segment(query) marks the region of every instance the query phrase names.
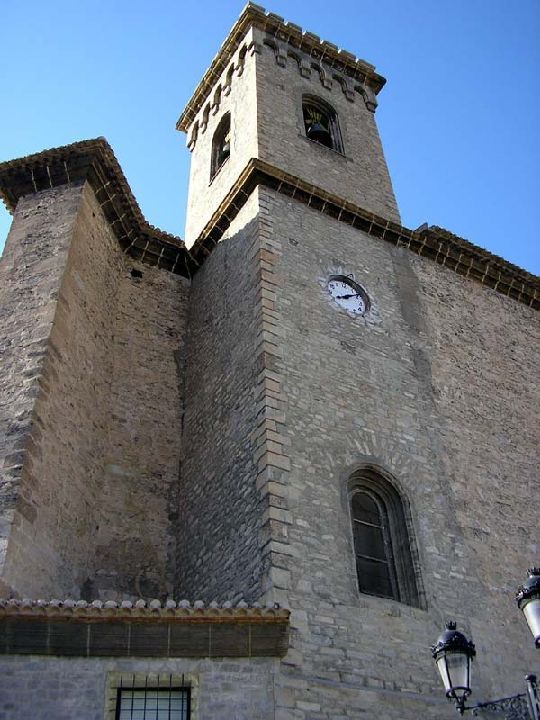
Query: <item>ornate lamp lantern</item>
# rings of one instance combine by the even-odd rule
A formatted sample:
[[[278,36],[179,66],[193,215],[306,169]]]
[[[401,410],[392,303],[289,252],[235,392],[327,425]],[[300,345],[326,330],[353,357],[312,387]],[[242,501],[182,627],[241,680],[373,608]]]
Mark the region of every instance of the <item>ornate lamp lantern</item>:
[[[540,649],[540,568],[533,568],[528,570],[529,577],[519,588],[516,597],[519,609],[522,610],[535,641],[536,647]]]
[[[472,660],[476,653],[474,644],[461,633],[457,631],[455,622],[447,622],[445,631],[439,637],[436,645],[431,648],[433,656],[445,687],[447,698],[455,700],[458,711],[463,714],[467,697],[471,694],[471,666]]]

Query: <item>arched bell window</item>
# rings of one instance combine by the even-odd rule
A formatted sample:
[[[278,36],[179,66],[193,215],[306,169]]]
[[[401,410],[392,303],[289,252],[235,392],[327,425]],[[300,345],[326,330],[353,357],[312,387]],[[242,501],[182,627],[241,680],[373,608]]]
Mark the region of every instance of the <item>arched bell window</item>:
[[[371,468],[367,468],[354,474],[350,481],[350,501],[357,579],[360,592],[377,596],[389,598],[414,606],[420,606],[419,582],[413,559],[413,550],[409,528],[411,524],[405,505],[399,493],[387,477],[378,471]]]
[[[220,121],[217,127],[212,140],[212,148],[211,171],[210,178],[212,179],[230,156],[231,149],[230,136],[231,126],[230,113],[226,113]]]
[[[338,152],[343,153],[343,146],[336,112],[330,105],[320,98],[312,96],[304,96],[302,103],[303,119],[307,138],[313,141],[323,145]]]

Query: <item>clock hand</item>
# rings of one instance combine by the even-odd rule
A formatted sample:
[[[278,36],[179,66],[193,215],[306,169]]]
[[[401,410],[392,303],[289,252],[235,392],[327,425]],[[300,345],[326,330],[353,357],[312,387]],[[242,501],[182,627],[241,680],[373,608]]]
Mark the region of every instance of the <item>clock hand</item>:
[[[356,293],[352,294],[348,294],[340,296],[336,296],[336,299],[348,299],[359,296],[359,293]]]

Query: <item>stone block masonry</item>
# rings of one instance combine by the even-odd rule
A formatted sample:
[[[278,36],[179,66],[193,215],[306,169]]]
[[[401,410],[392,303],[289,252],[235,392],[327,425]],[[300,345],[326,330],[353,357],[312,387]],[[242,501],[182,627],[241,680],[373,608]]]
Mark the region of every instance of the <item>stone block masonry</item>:
[[[147,677],[151,682],[160,677],[165,685],[169,675],[184,682],[191,689],[192,709],[190,720],[222,720],[226,717],[238,720],[275,720],[273,685],[278,662],[273,659],[238,658],[215,660],[166,659],[162,660],[143,659],[139,660],[95,658],[49,658],[12,656],[0,660],[0,720],[72,720],[77,717],[87,720],[115,720],[116,691],[121,679],[127,688],[134,682],[143,684]]]
[[[307,76],[298,72],[303,54],[285,46],[285,59],[282,64],[276,63],[276,54],[267,44],[268,38],[264,32],[257,30],[254,35],[262,50],[256,57],[258,158],[271,165],[283,169],[302,180],[324,188],[328,192],[393,221],[399,223],[399,213],[374,115],[359,94],[345,95],[339,82],[331,81],[325,86],[321,85],[319,73],[315,70]],[[344,155],[306,138],[301,99],[306,95],[319,97],[331,105],[337,114],[340,130],[343,139]],[[314,61],[306,55],[306,61],[310,68]]]
[[[526,500],[533,491],[535,444],[529,409],[539,406],[534,384],[525,379],[537,376],[538,353],[530,352],[529,328],[536,323],[536,312],[447,269],[369,236],[268,190],[258,188],[267,237],[282,249],[272,267],[276,286],[277,335],[285,350],[279,364],[282,423],[290,464],[282,495],[287,511],[288,554],[279,559],[287,578],[279,600],[291,608],[292,648],[283,662],[277,704],[283,718],[386,717],[390,718],[445,717],[444,704],[439,705],[439,681],[427,649],[450,615],[484,648],[475,671],[476,698],[519,692],[526,667],[534,667],[534,652],[521,619],[509,609],[514,588],[539,549],[527,529],[537,526],[537,508]],[[347,492],[349,474],[366,463],[390,472],[410,506],[414,546],[423,600],[421,609],[358,593]],[[325,287],[331,274],[351,275],[365,289],[373,305],[366,317],[354,317],[336,305]],[[508,563],[493,562],[504,551]],[[496,629],[505,624],[504,638]]]
[[[191,309],[187,334],[186,395],[183,448],[179,486],[179,535],[178,592],[207,601],[245,598],[248,602],[260,599],[263,572],[259,543],[260,517],[264,510],[256,485],[257,466],[252,435],[256,424],[258,397],[255,392],[258,373],[256,350],[261,321],[256,314],[258,287],[256,256],[258,252],[257,194],[254,194],[229,229],[227,239],[221,243],[194,278],[190,297]]]
[[[73,232],[83,188],[65,186],[25,197],[19,202],[0,266],[0,341],[1,345],[0,404],[0,593],[5,594],[15,591],[20,578],[16,577],[18,562],[25,561],[22,548],[11,547],[8,560],[8,544],[13,533],[19,533],[21,544],[32,539],[31,527],[38,512],[32,499],[32,480],[29,476],[29,467],[38,451],[43,432],[39,420],[34,417],[34,406],[47,370],[48,343],[52,324],[57,310],[59,289]]]
[[[54,189],[20,201],[2,267],[6,277],[2,292],[6,294],[7,372],[2,376],[3,406],[9,415],[4,446],[3,523],[5,527],[3,581],[8,592],[37,596],[63,593],[78,597],[99,597],[103,592],[119,596],[164,595],[173,585],[175,554],[176,483],[180,442],[182,348],[186,291],[189,285],[187,279],[125,259],[89,185]],[[36,271],[21,275],[28,264]]]
[[[415,720],[453,717],[428,650],[450,618],[477,644],[473,701],[515,694],[535,662],[533,645],[511,596],[529,564],[538,564],[535,428],[538,424],[537,278],[438,227],[402,228],[374,117],[376,96],[385,81],[371,65],[257,6],[247,5],[178,121],[193,152],[187,229],[189,246],[145,222],[108,144],[101,138],[0,165],[0,192],[16,216],[0,272],[0,325],[6,369],[0,377],[0,454],[5,475],[0,490],[0,593],[24,596],[4,603],[0,634],[0,718],[114,718],[118,682],[160,684],[162,676],[192,689],[192,720]],[[359,592],[350,506],[355,489],[380,500],[381,535],[389,571],[396,566],[392,598]],[[305,96],[327,110],[333,137],[339,123],[338,152],[308,139],[301,105]],[[351,314],[328,293],[328,280],[348,275],[370,299],[365,314]],[[212,178],[213,135],[226,112],[231,116],[230,154]],[[278,619],[273,628],[261,621],[273,613]]]

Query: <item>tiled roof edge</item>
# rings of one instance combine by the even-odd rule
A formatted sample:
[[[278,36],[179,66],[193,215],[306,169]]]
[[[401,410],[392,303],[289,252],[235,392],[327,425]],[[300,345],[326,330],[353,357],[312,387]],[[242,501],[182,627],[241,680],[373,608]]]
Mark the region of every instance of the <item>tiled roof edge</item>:
[[[310,54],[317,52],[319,57],[332,67],[336,65],[344,69],[354,77],[361,77],[373,90],[377,94],[387,81],[375,71],[374,66],[312,33],[304,30],[296,24],[285,21],[283,17],[267,11],[262,6],[249,2],[232,28],[186,106],[177,123],[176,128],[185,132],[206,100],[212,88],[223,72],[250,27],[254,26],[274,36],[278,35],[294,46]]]
[[[110,145],[103,136],[47,150],[20,158],[0,163],[0,195],[9,211],[13,212],[20,197],[58,186],[76,184],[85,181],[90,183],[106,217],[123,250],[135,258],[185,276],[190,276],[196,268],[182,239],[150,225],[144,217]]]
[[[220,604],[213,602],[206,606],[202,601],[190,602],[184,599],[178,602],[171,600],[163,602],[159,600],[117,601],[103,601],[97,600],[90,602],[69,599],[63,600],[0,599],[0,618],[15,617],[31,617],[40,618],[53,617],[57,619],[67,618],[104,619],[112,618],[121,619],[173,620],[220,622],[250,622],[277,623],[289,622],[290,610],[273,605],[263,606],[255,604],[250,606],[242,600],[234,606],[227,602]]]
[[[540,309],[540,278],[452,233],[436,226],[422,226],[416,230],[412,230],[364,209],[258,159],[251,159],[191,249],[191,253],[201,263],[217,243],[249,196],[258,185],[262,185],[294,199],[338,220],[397,246],[406,248],[419,255],[451,269],[458,274],[472,279],[535,309]]]

